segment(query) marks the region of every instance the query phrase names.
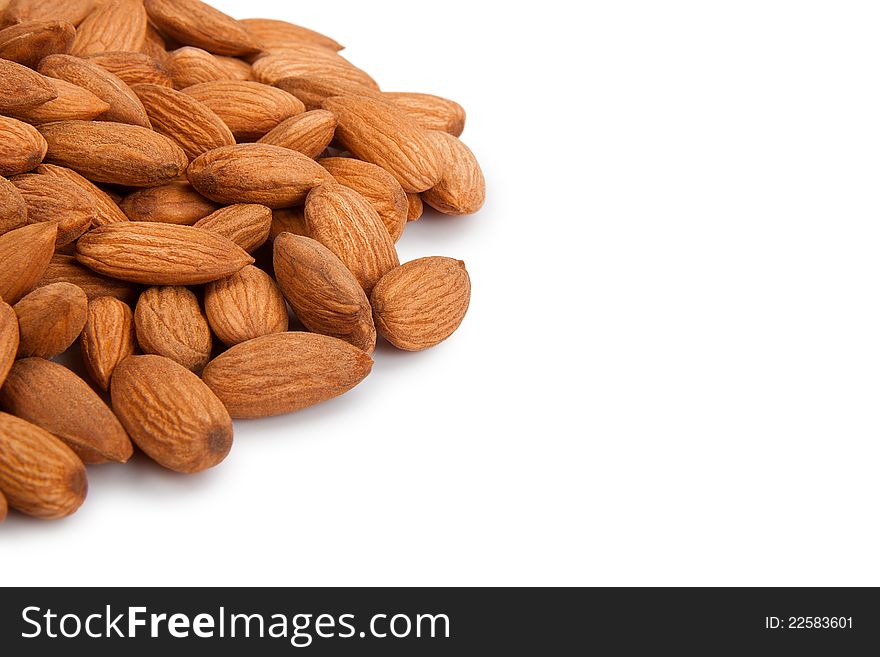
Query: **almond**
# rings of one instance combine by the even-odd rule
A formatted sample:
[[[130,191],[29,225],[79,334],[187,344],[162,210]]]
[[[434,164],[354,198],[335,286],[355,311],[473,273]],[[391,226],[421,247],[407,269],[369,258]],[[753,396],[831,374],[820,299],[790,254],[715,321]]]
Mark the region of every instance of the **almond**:
[[[41,164],[35,171],[41,175],[62,178],[76,185],[89,196],[96,213],[94,225],[100,226],[129,221],[120,209],[114,200],[104,191],[78,173],[68,168],[50,164]]]
[[[123,280],[150,285],[196,285],[228,277],[254,261],[247,253],[226,238],[206,230],[185,226],[145,222],[132,222],[96,228],[78,240],[76,256],[79,261],[99,273]]]
[[[235,57],[219,55],[213,55],[217,62],[227,73],[230,79],[235,80],[250,81],[254,80],[252,68],[249,63]]]
[[[196,46],[215,54],[226,55],[246,55],[258,52],[261,48],[241,24],[229,16],[198,0],[145,0],[144,4],[150,19],[160,32],[185,45]]]
[[[315,158],[324,151],[333,139],[336,127],[336,120],[332,113],[325,110],[315,110],[288,118],[262,137],[258,142],[288,148],[302,153],[308,157]]]
[[[344,47],[331,38],[312,30],[281,20],[254,18],[239,21],[258,43],[264,48],[283,48],[304,43],[327,48],[333,51],[341,51]]]
[[[21,227],[27,224],[27,207],[23,198],[17,188],[5,178],[0,177],[0,235]]]
[[[13,308],[6,303],[0,300],[0,388],[1,388],[10,370],[17,355],[19,340],[19,329],[17,317]]]
[[[265,205],[273,209],[301,204],[310,190],[331,178],[325,169],[309,158],[295,151],[267,144],[241,144],[212,150],[195,159],[188,168],[187,175],[191,183],[201,194],[218,203],[255,203]]]
[[[190,160],[212,149],[235,144],[235,138],[227,125],[209,106],[190,96],[174,89],[157,85],[135,85],[133,89],[144,105],[154,129],[170,138],[182,148]]]
[[[137,84],[154,84],[169,87],[173,86],[171,78],[162,63],[153,57],[141,52],[106,52],[92,55],[86,59],[115,75],[129,86]]]
[[[70,51],[76,32],[74,26],[65,22],[52,20],[50,21],[32,21],[13,25],[0,30],[0,58],[17,62],[26,66],[33,68],[46,56],[57,53],[66,53]]]
[[[119,205],[130,221],[148,221],[184,225],[192,225],[217,209],[217,205],[202,196],[187,182],[176,181],[161,186],[142,189],[134,192],[123,199]]]
[[[165,62],[165,67],[172,80],[174,88],[180,90],[201,83],[234,79],[227,68],[212,54],[199,48],[189,47],[183,47],[171,52]]]
[[[280,49],[266,50],[252,65],[253,73],[256,80],[266,84],[274,84],[284,78],[307,75],[320,76],[342,82],[352,83],[378,90],[378,84],[364,71],[358,68],[341,56],[325,48],[308,44],[296,44]]]
[[[278,236],[274,244],[274,271],[281,290],[302,324],[311,331],[341,339],[371,354],[376,344],[376,331],[373,323],[371,306],[360,284],[337,257],[323,245],[309,238],[285,233]]]
[[[358,96],[333,97],[325,101],[324,108],[334,113],[338,122],[336,137],[357,158],[380,166],[393,175],[407,192],[421,192],[431,188],[439,181],[442,174],[442,166],[436,145],[419,125],[401,110],[387,101]]]
[[[86,497],[88,485],[86,471],[82,462],[70,448],[46,431],[26,421],[4,413],[0,413],[0,486],[11,508],[32,516],[45,519],[58,519],[70,515],[80,507]]]
[[[423,202],[419,194],[407,193],[407,201],[408,205],[407,220],[410,221],[418,221],[422,216],[424,211]]]
[[[48,143],[47,161],[73,169],[91,181],[139,187],[157,186],[169,182],[183,174],[188,162],[186,155],[172,140],[151,130],[139,126],[116,123],[77,121],[63,121],[41,126],[39,130]]]
[[[14,305],[14,309],[18,319],[20,331],[18,357],[27,357],[52,358],[66,351],[79,337],[86,322],[88,301],[84,292],[76,286],[68,283],[57,283],[38,288],[24,297]]]
[[[134,316],[137,341],[144,353],[164,356],[193,371],[200,371],[210,359],[212,346],[211,330],[195,295],[189,288],[174,286],[150,287],[142,293],[136,307]]]
[[[44,20],[60,20],[78,26],[94,7],[95,0],[11,0],[3,17],[7,23],[19,23]]]
[[[19,112],[42,104],[56,97],[56,93],[53,87],[45,77],[26,67],[11,61],[0,59],[0,113]]]
[[[385,92],[383,96],[400,107],[420,125],[427,130],[435,130],[445,132],[457,137],[461,135],[464,130],[466,119],[466,114],[462,106],[455,102],[435,95],[417,93]]]
[[[378,214],[365,198],[353,190],[335,183],[330,183],[318,187],[309,194],[305,208],[305,220],[309,236],[321,243],[337,256],[355,277],[368,295],[376,283],[389,271],[399,265],[398,256],[393,243]]]
[[[85,381],[63,366],[40,358],[26,358],[15,363],[0,393],[0,405],[10,413],[47,431],[62,441],[75,452],[84,463],[97,464],[111,461],[126,463],[132,454],[131,442],[113,412]]]
[[[451,215],[465,215],[477,213],[484,204],[486,193],[484,176],[480,166],[470,149],[456,137],[443,132],[433,131],[428,134],[437,147],[443,166],[443,175],[434,187],[422,194],[423,201],[440,212]]]
[[[210,231],[227,238],[247,252],[252,253],[266,242],[269,237],[273,215],[272,211],[268,207],[257,204],[235,204],[221,208],[196,222],[195,227]]]
[[[105,296],[90,300],[88,308],[88,318],[81,336],[81,348],[84,365],[90,377],[102,390],[108,391],[111,377],[120,362],[135,353],[136,345],[133,314],[130,307],[117,298]]]
[[[374,88],[357,83],[342,81],[336,78],[322,76],[314,74],[304,74],[277,80],[274,85],[294,95],[302,101],[308,110],[321,109],[325,101],[329,98],[337,96],[366,96],[381,99],[383,95]]]
[[[288,328],[288,313],[284,298],[275,282],[268,274],[253,266],[248,266],[233,276],[208,284],[205,290],[205,310],[210,327],[221,341],[230,347],[261,336],[286,332]]]
[[[305,224],[304,209],[300,207],[296,208],[287,208],[272,211],[272,221],[269,238],[273,243],[281,233],[287,232],[301,236],[308,236],[308,232]]]
[[[286,119],[304,112],[305,108],[302,102],[294,96],[280,89],[252,81],[232,80],[228,81],[207,82],[188,87],[182,92],[204,104],[223,120],[238,141],[252,141],[260,138]]]
[[[64,246],[74,241],[90,229],[96,220],[97,212],[90,197],[79,187],[69,180],[36,174],[25,174],[14,177],[11,181],[21,194],[26,203],[29,223],[50,222],[56,223],[58,227],[56,247]]]
[[[145,33],[145,40],[140,52],[154,58],[162,64],[166,63],[168,54],[166,48],[166,44],[163,38],[155,28],[148,22]]]
[[[238,418],[253,418],[273,416],[293,412],[336,397],[352,389],[369,374],[373,362],[369,355],[346,342],[330,337],[309,333],[281,333],[262,337],[235,346],[209,363],[203,374],[204,381],[223,403],[232,416]]]
[[[0,490],[0,524],[6,519],[8,511],[8,504],[5,497]]]
[[[41,163],[47,151],[47,142],[34,127],[12,118],[0,116],[0,175],[8,176],[29,171]]]
[[[440,257],[429,257],[409,262],[388,273],[373,290],[370,298],[378,331],[392,344],[399,349],[410,351],[420,351],[435,346],[449,337],[461,324],[469,307],[471,284],[464,263],[450,258]]]
[[[407,222],[408,206],[406,194],[395,178],[385,170],[378,166],[352,158],[324,158],[318,162],[331,173],[337,182],[354,190],[367,199],[374,208],[394,241],[398,241],[402,235]]]
[[[141,0],[104,0],[86,17],[76,30],[76,36],[71,49],[72,54],[81,57],[105,52],[122,51],[137,52],[143,47],[146,33],[147,17]]]
[[[45,286],[61,282],[71,283],[82,289],[90,300],[106,296],[118,299],[128,304],[133,304],[139,296],[139,289],[135,286],[117,279],[103,276],[94,272],[76,261],[75,257],[67,255],[55,254],[39,281],[37,286]]]
[[[10,304],[15,304],[36,285],[47,268],[54,252],[57,224],[47,222],[25,226],[6,233],[0,237],[0,298]]]
[[[19,111],[13,113],[16,118],[35,125],[57,121],[68,120],[92,120],[105,113],[110,109],[110,105],[96,96],[88,90],[60,79],[46,78],[54,88],[56,93],[56,98],[33,108]]]

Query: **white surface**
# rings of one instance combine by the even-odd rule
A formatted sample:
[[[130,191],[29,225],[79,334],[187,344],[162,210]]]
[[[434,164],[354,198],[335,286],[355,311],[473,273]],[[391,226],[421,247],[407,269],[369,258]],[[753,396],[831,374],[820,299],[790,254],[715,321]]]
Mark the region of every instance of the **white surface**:
[[[400,245],[401,256],[447,255],[465,259],[473,280],[472,310],[458,334],[436,350],[413,356],[380,348],[372,377],[346,397],[290,417],[239,425],[231,458],[214,472],[186,479],[142,463],[93,469],[88,504],[68,521],[52,524],[12,519],[0,531],[4,584],[396,585],[635,584],[880,584],[877,523],[880,354],[878,179],[880,175],[880,46],[876,3],[758,2],[371,2],[298,3],[230,0],[215,4],[235,15],[285,18],[326,32],[349,46],[345,54],[391,90],[420,90],[456,98],[470,111],[464,139],[480,157],[489,183],[489,200],[481,215],[460,219],[428,218],[409,228]]]

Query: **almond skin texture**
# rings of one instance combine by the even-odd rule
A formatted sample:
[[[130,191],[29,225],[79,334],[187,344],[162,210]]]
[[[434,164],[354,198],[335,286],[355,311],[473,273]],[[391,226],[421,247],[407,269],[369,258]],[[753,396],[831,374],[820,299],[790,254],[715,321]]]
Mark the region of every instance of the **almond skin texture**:
[[[67,350],[79,338],[87,318],[88,300],[84,292],[76,286],[68,283],[57,283],[34,290],[13,306],[18,319],[20,330],[19,357],[53,358]]]
[[[273,212],[268,207],[257,204],[235,204],[221,208],[199,220],[194,226],[209,231],[227,238],[247,252],[252,253],[268,240],[273,218]]]
[[[378,84],[364,71],[356,67],[344,58],[325,48],[308,44],[295,44],[284,48],[265,51],[252,65],[254,76],[260,82],[273,85],[280,80],[289,77],[308,75],[314,75],[332,79],[344,83],[351,83],[378,90]]]
[[[288,329],[288,313],[284,299],[275,282],[267,273],[250,265],[231,277],[208,284],[205,290],[205,310],[210,327],[221,341],[229,347],[260,337],[276,333],[285,333]]]
[[[8,504],[5,497],[1,491],[0,494],[0,523],[5,521],[8,511]]]
[[[126,463],[132,454],[132,445],[122,426],[110,409],[85,381],[63,366],[40,358],[26,358],[15,363],[0,394],[0,405],[10,413],[47,431],[64,442],[87,464],[97,464],[111,461]]]
[[[134,443],[151,458],[164,467],[182,473],[196,473],[217,465],[227,456],[232,446],[233,430],[231,418],[223,405],[205,384],[194,373],[166,358],[154,355],[130,356],[119,364],[111,380],[111,396],[113,409]]]
[[[281,147],[263,144],[242,144],[209,151],[192,162],[186,172],[190,182],[203,196],[221,204],[244,203],[262,204],[273,209],[297,205],[302,203],[311,189],[331,179],[330,174],[314,161],[300,153]]]
[[[0,235],[21,227],[27,224],[27,207],[23,198],[17,188],[5,178],[0,177]]]
[[[200,48],[188,47],[182,47],[169,53],[164,65],[172,81],[174,88],[180,90],[201,83],[234,79],[228,69],[220,63],[217,57]]]
[[[119,206],[131,221],[148,221],[181,225],[192,225],[217,209],[217,205],[200,195],[188,182],[175,181],[162,186],[143,189],[132,193],[120,202]]]
[[[117,52],[111,51],[89,56],[88,60],[115,75],[128,85],[143,84],[153,84],[172,88],[173,83],[162,63],[153,57],[141,52]]]
[[[407,201],[408,205],[407,220],[410,221],[418,221],[422,216],[424,212],[424,206],[420,194],[407,193]]]
[[[312,30],[284,21],[272,19],[250,18],[239,21],[252,36],[264,48],[283,48],[305,43],[330,49],[335,52],[342,50],[343,46],[331,38]]]
[[[260,46],[240,23],[229,16],[198,0],[145,0],[144,4],[150,19],[160,32],[184,45],[197,46],[215,54],[236,56],[252,54],[260,51]]]
[[[189,288],[174,286],[150,287],[141,294],[134,315],[137,340],[144,353],[164,356],[193,371],[200,371],[210,360],[212,345],[211,331],[195,295]]]
[[[12,307],[0,300],[0,388],[1,388],[12,366],[17,354],[19,342],[19,329],[17,317]]]
[[[230,276],[255,261],[248,254],[229,240],[212,232],[192,227],[146,222],[131,222],[98,228],[86,234],[77,243],[76,257],[82,263],[98,273],[123,280],[148,285],[198,285]]]
[[[348,82],[329,77],[312,74],[283,78],[274,82],[276,86],[298,97],[305,105],[308,110],[320,109],[328,98],[339,96],[366,96],[381,99],[382,93],[371,87],[356,83]]]
[[[201,102],[223,120],[238,141],[254,141],[266,134],[287,118],[303,113],[306,109],[302,102],[294,96],[280,89],[253,81],[234,80],[202,83],[184,89],[183,93]]]
[[[56,93],[53,86],[41,75],[26,67],[11,61],[0,59],[0,113],[4,114],[21,111],[38,106],[56,97]]]
[[[34,127],[16,119],[0,116],[0,175],[9,176],[28,171],[36,167],[43,159],[47,151],[47,142]]]
[[[67,22],[75,26],[80,24],[93,8],[96,0],[11,0],[3,17],[9,24],[43,20],[59,20]]]
[[[285,120],[272,130],[259,139],[259,143],[270,144],[287,148],[300,152],[311,158],[315,158],[327,148],[333,139],[336,127],[336,120],[332,113],[325,110],[313,110]]]
[[[457,137],[461,135],[464,130],[466,119],[465,110],[456,102],[440,97],[428,94],[399,92],[385,92],[384,97],[399,106],[421,126],[427,130],[435,130],[445,132]]]
[[[269,239],[273,242],[283,233],[291,233],[295,235],[308,237],[309,235],[305,222],[304,209],[300,207],[275,210],[272,213],[272,222]]]
[[[37,284],[39,286],[46,286],[54,283],[65,282],[75,285],[85,292],[90,301],[104,296],[113,297],[127,304],[133,304],[139,296],[139,289],[133,285],[114,278],[109,278],[96,273],[76,261],[75,257],[67,255],[55,254],[52,258],[48,266]]]
[[[34,68],[44,57],[52,54],[69,52],[75,36],[76,31],[73,25],[60,21],[35,21],[16,24],[0,30],[0,58],[12,61]]]
[[[0,298],[10,304],[15,304],[36,285],[46,270],[54,252],[57,229],[57,224],[47,222],[29,225],[9,232],[0,237]]]
[[[100,226],[123,222],[128,222],[127,218],[112,198],[104,191],[78,173],[68,168],[50,164],[43,164],[36,168],[36,173],[46,176],[64,179],[75,184],[90,197],[96,213],[94,225]]]
[[[84,365],[91,379],[104,391],[108,390],[112,374],[120,362],[135,353],[136,343],[133,314],[130,307],[115,297],[104,296],[91,300],[88,307],[88,318],[81,337],[81,348]]]
[[[46,78],[54,88],[56,93],[56,98],[36,107],[14,113],[16,118],[34,125],[38,125],[55,121],[72,120],[92,120],[104,114],[110,109],[110,105],[96,96],[88,90],[60,79]]]
[[[329,337],[310,333],[280,333],[259,338],[237,345],[209,363],[203,374],[203,379],[223,403],[234,418],[254,418],[274,416],[296,411],[336,397],[353,388],[369,374],[373,362],[369,355],[346,342]]]
[[[188,161],[184,152],[171,139],[143,127],[109,122],[64,121],[41,126],[40,130],[48,144],[47,161],[76,171],[91,181],[138,187],[158,186],[179,177],[185,171]]]
[[[219,55],[214,55],[215,59],[233,80],[250,81],[254,81],[254,79],[251,65],[243,60],[234,57]]]
[[[358,96],[333,97],[325,101],[324,107],[336,116],[338,123],[336,137],[357,158],[380,166],[393,175],[407,192],[421,192],[431,188],[440,180],[442,173],[442,163],[435,144],[424,130],[402,110],[387,101]]]
[[[143,47],[146,33],[147,17],[141,0],[105,0],[93,10],[77,28],[71,54],[81,57],[105,52],[122,51],[137,52]]]
[[[145,34],[144,44],[139,52],[141,52],[152,57],[164,65],[168,55],[164,39],[154,27],[148,22]]]
[[[376,327],[382,335],[397,348],[408,351],[419,351],[433,347],[449,337],[460,325],[467,311],[470,300],[470,280],[463,262],[443,257],[428,257],[407,263],[387,274],[374,289],[370,298],[374,313]]]
[[[310,193],[305,206],[305,220],[309,236],[321,243],[338,257],[368,294],[374,286],[385,274],[399,265],[399,260],[393,241],[376,211],[365,198],[350,188],[334,183],[329,183],[317,188]]]
[[[43,519],[59,519],[74,513],[84,501],[88,488],[86,470],[81,460],[63,442],[44,430],[26,421],[4,413],[0,413],[0,486],[10,507],[26,514]]]
[[[36,174],[24,174],[13,178],[12,182],[19,191],[26,202],[29,223],[52,222],[57,224],[56,248],[69,244],[78,238],[91,228],[97,217],[97,213],[90,197],[74,183],[64,179]]]
[[[371,306],[360,284],[337,257],[324,246],[310,238],[283,233],[274,242],[274,269],[278,284],[302,324],[311,331],[343,340],[368,353],[372,353],[376,343],[376,331],[373,323]]]
[[[470,149],[456,137],[442,132],[433,131],[428,134],[438,147],[444,167],[442,176],[436,186],[422,194],[423,201],[440,212],[454,216],[473,214],[479,211],[484,204],[486,193],[485,180],[479,164]]]
[[[369,201],[376,211],[394,241],[398,241],[402,235],[407,222],[408,206],[406,194],[395,178],[381,167],[352,158],[324,158],[318,162],[333,175],[337,182],[356,191]]]

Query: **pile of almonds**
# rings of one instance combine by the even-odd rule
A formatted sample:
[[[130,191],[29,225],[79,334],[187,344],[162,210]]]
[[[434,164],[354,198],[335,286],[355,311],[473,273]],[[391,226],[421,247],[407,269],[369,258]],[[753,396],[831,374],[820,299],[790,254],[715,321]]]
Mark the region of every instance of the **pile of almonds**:
[[[437,345],[459,328],[469,305],[470,281],[462,261],[434,256],[400,264],[395,245],[408,223],[421,217],[424,203],[444,214],[463,215],[479,211],[486,193],[482,171],[470,150],[460,140],[466,114],[456,102],[425,94],[382,92],[374,79],[339,54],[343,46],[321,34],[280,20],[234,19],[197,0],[0,0],[0,467],[0,521],[9,507],[40,518],[62,518],[82,504],[88,487],[85,464],[128,461],[136,447],[162,466],[183,473],[197,473],[220,463],[232,448],[233,418],[257,418],[293,412],[345,393],[369,375],[378,334],[399,349],[417,351]],[[88,381],[54,360],[78,342]]]

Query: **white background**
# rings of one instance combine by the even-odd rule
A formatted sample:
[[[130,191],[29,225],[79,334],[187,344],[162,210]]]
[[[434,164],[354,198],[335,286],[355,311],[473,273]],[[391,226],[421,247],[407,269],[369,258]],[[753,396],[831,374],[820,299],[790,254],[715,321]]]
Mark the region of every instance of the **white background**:
[[[472,310],[457,335],[433,351],[412,355],[379,348],[373,375],[346,397],[290,417],[240,424],[231,458],[214,471],[191,478],[166,473],[142,461],[92,469],[90,497],[77,516],[52,524],[12,518],[0,529],[3,584],[245,585],[841,585],[880,584],[878,558],[880,343],[880,92],[880,11],[873,2],[474,2],[286,2],[218,0],[214,4],[234,15],[284,18],[326,32],[348,46],[344,54],[374,75],[386,90],[423,90],[458,99],[470,112],[464,139],[482,160],[490,197],[480,215],[459,219],[428,217],[409,228],[399,246],[402,259],[442,254],[466,260],[473,282]]]

